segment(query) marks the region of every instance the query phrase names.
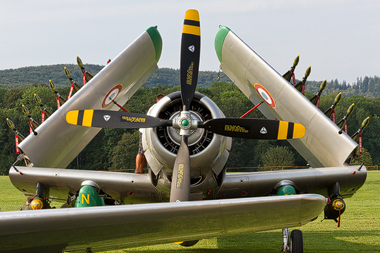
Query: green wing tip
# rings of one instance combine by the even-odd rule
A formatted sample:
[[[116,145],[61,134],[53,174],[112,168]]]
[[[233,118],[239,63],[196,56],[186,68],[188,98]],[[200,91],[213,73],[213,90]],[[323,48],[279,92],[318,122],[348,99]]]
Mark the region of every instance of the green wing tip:
[[[160,34],[158,31],[157,26],[152,26],[146,30],[147,32],[150,36],[154,45],[155,50],[156,54],[156,62],[158,62],[160,58],[162,50],[162,39]]]
[[[215,47],[216,53],[220,62],[222,61],[222,49],[224,42],[225,39],[227,35],[230,30],[228,27],[224,26],[219,26],[219,30],[216,35],[215,40]]]

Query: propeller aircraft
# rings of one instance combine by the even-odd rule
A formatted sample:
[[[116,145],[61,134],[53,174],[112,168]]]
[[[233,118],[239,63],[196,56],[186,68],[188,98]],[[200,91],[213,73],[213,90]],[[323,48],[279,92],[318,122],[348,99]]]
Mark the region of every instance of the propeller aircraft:
[[[212,100],[196,91],[200,51],[200,20],[198,10],[187,10],[183,26],[180,67],[180,91],[168,95],[152,106],[147,115],[120,111],[119,105],[124,105],[157,68],[162,48],[162,40],[156,26],[149,28],[97,74],[93,76],[85,71],[82,61],[78,59],[86,83],[17,146],[21,153],[18,160],[25,160],[26,166],[12,166],[8,174],[13,185],[26,196],[33,197],[32,206],[35,210],[0,212],[0,248],[8,252],[91,252],[179,241],[182,246],[190,246],[205,238],[277,229],[282,229],[282,251],[287,252],[303,252],[303,234],[297,228],[290,233],[289,229],[313,221],[324,211],[326,219],[338,219],[346,207],[343,198],[350,197],[364,184],[366,177],[366,166],[349,166],[359,146],[288,81],[298,62],[298,57],[286,79],[270,66],[227,27],[221,25],[215,39],[215,49],[222,69],[247,97],[256,104],[267,119],[227,118]],[[148,166],[148,174],[64,169],[102,128],[142,128],[142,143]],[[255,139],[288,140],[310,165],[310,169],[303,169],[227,174],[225,166],[231,149],[232,137]],[[65,202],[60,209],[48,209],[50,200]]]

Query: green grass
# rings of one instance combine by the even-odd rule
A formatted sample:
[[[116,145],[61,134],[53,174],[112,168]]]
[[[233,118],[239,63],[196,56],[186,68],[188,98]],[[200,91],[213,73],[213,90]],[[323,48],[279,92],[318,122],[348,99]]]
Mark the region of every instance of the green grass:
[[[380,252],[380,203],[378,194],[380,190],[380,171],[369,171],[367,181],[363,187],[350,199],[346,199],[347,206],[346,211],[342,216],[341,227],[337,229],[337,225],[335,222],[328,220],[321,222],[322,216],[313,222],[299,228],[303,231],[305,252]],[[139,252],[172,252],[177,251],[197,253],[212,252],[280,252],[282,241],[281,230],[239,235],[202,240],[193,247],[185,248],[181,246],[172,244],[167,244],[134,248],[114,251],[106,251],[110,253]],[[19,191],[15,189],[6,176],[0,176],[0,203],[1,211],[17,210],[25,201],[25,197]]]

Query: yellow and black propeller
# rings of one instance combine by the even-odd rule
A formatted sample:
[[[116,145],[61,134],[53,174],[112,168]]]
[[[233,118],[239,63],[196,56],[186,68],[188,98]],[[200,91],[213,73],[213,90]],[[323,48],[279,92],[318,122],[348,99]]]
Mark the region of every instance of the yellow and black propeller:
[[[179,119],[181,142],[174,165],[172,179],[170,199],[170,202],[181,201],[188,201],[190,198],[190,155],[188,147],[188,137],[190,134],[190,128],[192,128],[192,122],[190,116],[190,106],[196,89],[199,69],[200,47],[200,20],[198,11],[191,9],[186,12],[183,27],[181,43],[180,76],[181,95],[183,106]]]
[[[188,147],[188,138],[191,134],[191,130],[199,128],[204,128],[214,133],[230,137],[246,138],[251,139],[270,139],[279,140],[299,138],[303,137],[305,133],[305,128],[301,124],[283,121],[263,119],[251,119],[227,118],[211,119],[205,122],[199,122],[191,119],[190,106],[192,102],[197,84],[199,66],[200,48],[200,32],[199,13],[195,10],[187,10],[185,17],[182,35],[180,73],[181,99],[182,97],[183,107],[179,117],[174,120],[166,120],[146,115],[116,111],[100,110],[81,110],[71,111],[66,114],[66,121],[71,124],[89,127],[108,128],[144,128],[170,126],[178,129],[181,136],[181,142],[174,165],[172,179],[170,202],[190,200],[190,155]]]

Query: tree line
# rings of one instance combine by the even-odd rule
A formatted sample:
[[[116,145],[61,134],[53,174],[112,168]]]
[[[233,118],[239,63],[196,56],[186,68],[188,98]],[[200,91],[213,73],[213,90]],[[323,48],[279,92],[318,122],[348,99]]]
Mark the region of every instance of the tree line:
[[[9,89],[0,88],[0,145],[3,147],[0,152],[0,174],[7,174],[11,164],[16,160],[14,133],[7,125],[6,118],[11,119],[15,124],[17,129],[25,136],[29,133],[28,119],[22,111],[22,105],[26,106],[35,120],[40,123],[41,117],[41,110],[34,99],[34,94],[38,94],[46,108],[53,113],[57,107],[54,94],[45,83],[28,86]],[[135,167],[135,158],[138,148],[138,134],[137,130],[113,129],[102,129],[99,133],[68,167],[74,169],[103,170],[114,170],[133,171]],[[287,141],[275,141],[253,140],[234,138],[227,167],[251,167],[280,165],[285,166],[306,166],[307,162],[301,157]],[[360,96],[343,96],[336,108],[336,119],[342,118],[351,104],[355,102],[355,108],[348,121],[348,134],[351,135],[358,129],[365,118],[370,116],[370,123],[363,133],[363,144],[365,151],[361,158],[365,160],[365,165],[380,165],[380,138],[377,133],[380,126],[380,98],[371,98]],[[213,83],[208,87],[198,87],[197,91],[207,96],[217,104],[227,117],[239,117],[254,106],[236,86],[229,82],[219,81]],[[145,114],[154,102],[157,94],[162,93],[166,95],[179,90],[179,86],[157,84],[153,87],[143,86],[136,93],[124,106],[128,111]],[[320,105],[321,111],[325,111],[333,102],[337,93],[321,97]],[[258,118],[264,118],[259,110],[255,110],[246,117]],[[67,97],[69,91],[69,87],[57,89],[60,94]],[[309,98],[313,96],[312,92],[307,91],[305,95]]]
[[[56,65],[25,67],[16,69],[0,70],[0,87],[9,89],[12,88],[24,87],[39,84],[48,84],[50,79],[58,88],[69,87],[70,83],[64,72],[64,67],[66,67],[74,80],[82,80],[82,73],[78,65],[70,64],[58,64]],[[161,84],[162,86],[179,85],[179,69],[161,68],[155,71],[149,79],[145,82],[144,86],[149,87],[154,87],[158,84]],[[220,81],[231,82],[229,78],[222,72],[208,71],[200,71],[198,78],[198,87],[209,87],[214,82]],[[90,74],[94,75],[103,69],[105,66],[90,64],[86,64],[85,67]]]
[[[342,95],[346,97],[355,96],[362,96],[370,98],[375,98],[380,96],[380,77],[378,76],[370,77],[367,76],[363,77],[358,77],[356,82],[350,84],[345,81],[340,83],[337,79],[329,81],[327,81],[325,90],[323,92],[324,95],[335,94],[342,92]],[[306,84],[306,90],[315,93],[319,90],[321,82],[317,81],[307,81]]]
[[[69,70],[74,80],[82,80],[82,73],[79,67],[74,64],[59,64],[55,65],[26,67],[16,69],[0,70],[0,86],[6,89],[29,86],[35,84],[47,84],[50,79],[57,87],[62,88],[68,87],[70,83],[64,73],[64,66]],[[323,95],[335,94],[342,92],[343,96],[348,97],[357,95],[372,98],[380,97],[380,77],[376,76],[372,77],[364,76],[366,77],[358,77],[356,82],[350,84],[345,81],[339,82],[337,79],[328,81],[325,89]],[[145,82],[144,86],[152,88],[159,84],[163,86],[174,86],[179,85],[179,69],[164,68],[160,68]],[[200,71],[198,78],[198,87],[210,87],[213,82],[232,82],[223,72],[207,71]],[[306,90],[315,93],[319,90],[321,81],[306,81]],[[94,75],[100,71],[105,66],[92,64],[85,64],[85,67],[88,72]]]

